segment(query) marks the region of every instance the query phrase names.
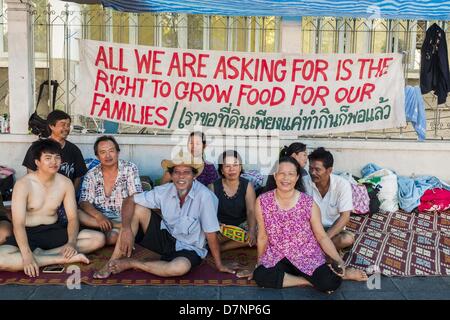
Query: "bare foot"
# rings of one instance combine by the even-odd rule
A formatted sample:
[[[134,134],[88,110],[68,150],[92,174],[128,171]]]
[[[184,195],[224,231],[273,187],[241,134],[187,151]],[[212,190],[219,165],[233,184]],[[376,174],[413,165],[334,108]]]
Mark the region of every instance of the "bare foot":
[[[364,271],[353,268],[347,268],[345,271],[344,281],[345,280],[362,281],[366,281],[368,280],[368,276],[367,275]]]
[[[236,274],[237,277],[240,278],[247,278],[253,275],[253,271],[248,269],[245,269],[238,271]]]
[[[112,260],[108,263],[109,267],[109,271],[113,273],[113,274],[117,274],[123,271],[133,268],[133,265],[134,259],[128,258],[122,258],[124,259]]]
[[[104,279],[108,278],[111,274],[111,272],[109,270],[108,263],[107,263],[98,271],[97,271],[93,274],[93,278],[98,279]]]
[[[85,264],[89,264],[90,262],[90,261],[84,254],[78,253],[71,258],[67,260],[67,263],[76,263],[80,262]]]

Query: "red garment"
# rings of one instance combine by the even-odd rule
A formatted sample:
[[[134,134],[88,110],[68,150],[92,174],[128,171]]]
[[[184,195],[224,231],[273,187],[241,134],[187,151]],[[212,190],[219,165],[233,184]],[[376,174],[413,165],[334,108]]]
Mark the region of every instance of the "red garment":
[[[418,208],[419,212],[426,211],[430,212],[433,211],[444,211],[450,209],[450,191],[445,189],[435,188],[437,189],[431,189],[427,190],[421,198],[421,202]]]

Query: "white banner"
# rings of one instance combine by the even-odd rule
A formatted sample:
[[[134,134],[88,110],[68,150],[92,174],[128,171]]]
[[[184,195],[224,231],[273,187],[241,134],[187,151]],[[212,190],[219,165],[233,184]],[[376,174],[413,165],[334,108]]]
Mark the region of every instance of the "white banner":
[[[281,134],[310,134],[348,132],[399,127],[406,124],[404,106],[404,79],[401,54],[265,54],[178,49],[120,44],[87,40],[82,40],[80,46],[81,56],[76,113],[102,119],[160,129],[188,129],[196,125],[221,129],[234,128],[240,129],[279,130]]]

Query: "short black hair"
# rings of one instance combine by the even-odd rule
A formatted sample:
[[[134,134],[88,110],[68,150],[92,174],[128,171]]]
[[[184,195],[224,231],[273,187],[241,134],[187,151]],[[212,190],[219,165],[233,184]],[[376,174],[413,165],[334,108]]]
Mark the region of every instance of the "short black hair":
[[[59,143],[52,139],[41,139],[32,143],[31,147],[32,157],[33,155],[33,160],[40,160],[41,157],[43,153],[53,154],[57,154],[61,156],[61,152],[62,152],[61,146]]]
[[[325,168],[327,169],[331,167],[333,167],[334,161],[333,155],[329,151],[322,147],[320,147],[316,149],[308,156],[308,158],[311,164],[312,161],[322,161]]]
[[[302,143],[298,142],[295,142],[289,145],[289,147],[285,146],[284,146],[280,153],[280,158],[286,156],[292,156],[292,154],[306,151],[306,145]]]
[[[58,120],[64,120],[68,119],[71,120],[71,119],[70,115],[65,112],[61,110],[54,110],[48,114],[47,118],[47,122],[49,126],[55,126]]]
[[[206,144],[206,136],[203,132],[199,131],[193,131],[195,132],[191,132],[189,136],[189,141],[192,137],[196,136],[200,137],[202,141],[203,146],[207,145]]]
[[[94,144],[94,152],[97,157],[98,153],[98,147],[99,143],[105,141],[109,141],[113,142],[114,145],[117,152],[120,152],[120,148],[119,145],[113,136],[109,135],[105,135],[98,138],[97,139]]]
[[[238,152],[235,150],[226,150],[219,156],[218,161],[218,174],[223,178],[224,176],[222,171],[223,167],[223,164],[226,157],[232,157],[236,158],[241,166],[241,174],[245,172],[244,171],[242,167],[242,159]]]
[[[167,171],[170,172],[168,173],[172,175],[174,171],[175,166],[173,167],[171,167],[167,168]],[[192,170],[192,172],[194,176],[198,174],[198,170],[195,168],[189,166]]]
[[[277,166],[280,167],[278,166],[282,163],[289,163],[293,164],[296,168],[297,176],[299,177],[296,183],[295,188],[297,190],[301,192],[305,192],[305,191],[302,180],[302,169],[298,162],[293,158],[289,156],[284,156],[279,159],[278,162]]]

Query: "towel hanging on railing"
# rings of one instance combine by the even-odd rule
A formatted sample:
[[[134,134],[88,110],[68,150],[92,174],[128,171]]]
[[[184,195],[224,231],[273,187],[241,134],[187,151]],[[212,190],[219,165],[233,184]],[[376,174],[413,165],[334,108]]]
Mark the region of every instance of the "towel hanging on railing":
[[[424,103],[420,88],[419,87],[405,86],[405,112],[407,121],[411,122],[418,136],[418,140],[422,141],[426,139],[426,117]]]

